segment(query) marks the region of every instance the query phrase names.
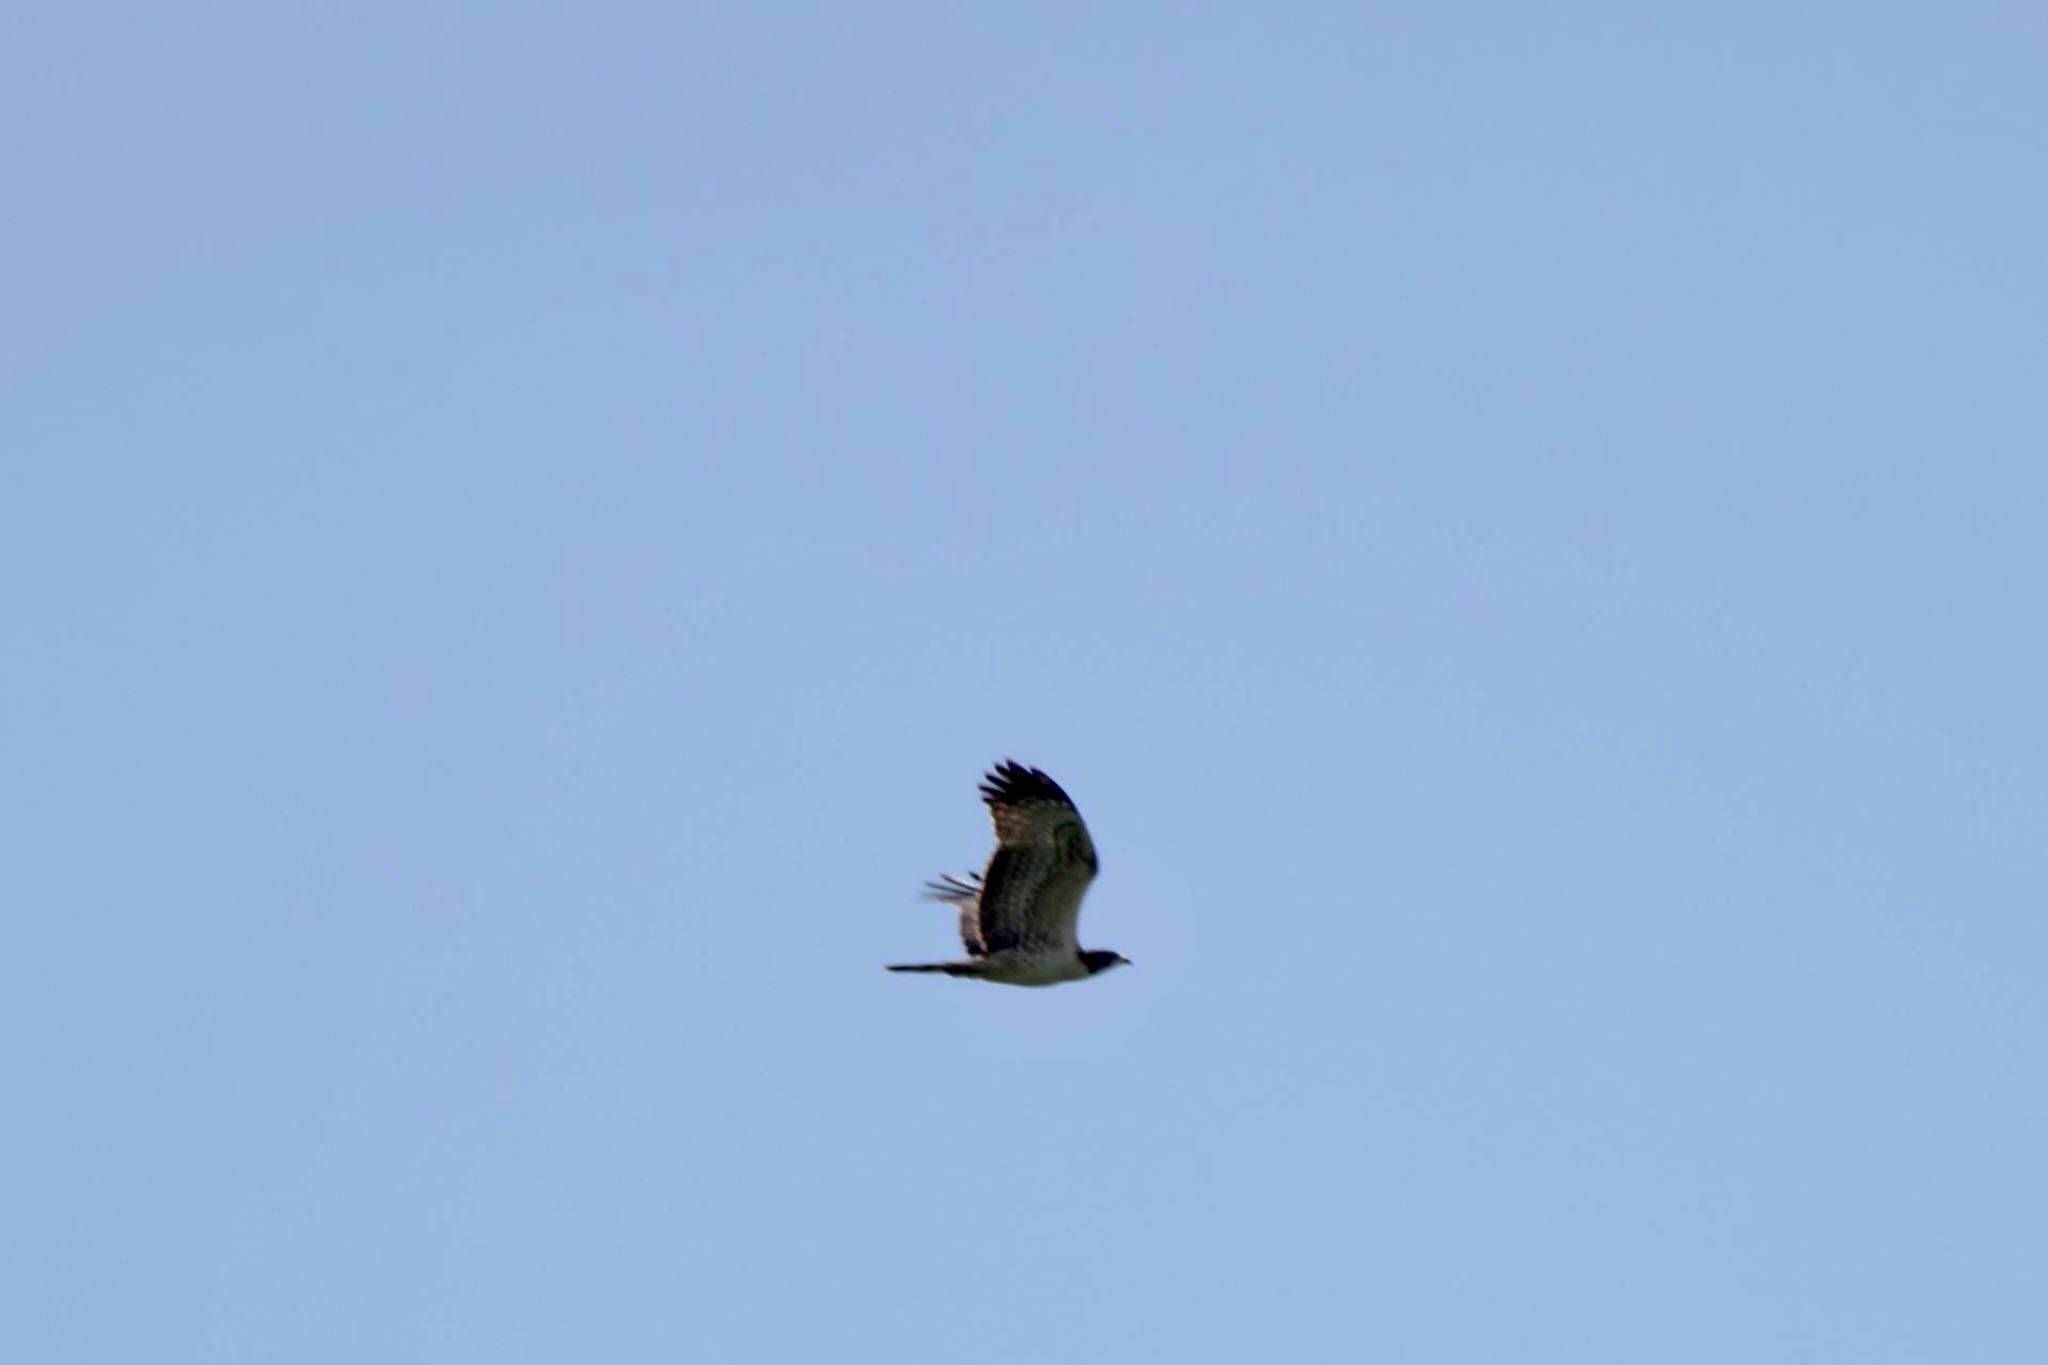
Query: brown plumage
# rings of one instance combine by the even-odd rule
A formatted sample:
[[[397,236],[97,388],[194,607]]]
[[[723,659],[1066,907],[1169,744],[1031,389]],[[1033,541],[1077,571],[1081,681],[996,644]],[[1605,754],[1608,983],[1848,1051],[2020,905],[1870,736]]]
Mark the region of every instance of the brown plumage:
[[[979,790],[991,813],[997,844],[983,873],[962,878],[946,876],[927,884],[926,895],[959,910],[959,932],[969,957],[964,961],[893,966],[892,971],[937,972],[1020,985],[1046,985],[1088,977],[1128,961],[1114,952],[1079,949],[1075,932],[1081,901],[1100,864],[1084,822],[1068,794],[1043,771],[1006,760],[986,776]]]

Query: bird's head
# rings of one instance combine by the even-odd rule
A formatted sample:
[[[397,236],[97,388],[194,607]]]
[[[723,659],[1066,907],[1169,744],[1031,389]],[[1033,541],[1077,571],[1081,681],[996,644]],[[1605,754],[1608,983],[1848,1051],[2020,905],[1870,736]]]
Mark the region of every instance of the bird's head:
[[[1105,950],[1083,950],[1080,954],[1081,961],[1088,974],[1092,976],[1122,965],[1130,965],[1129,959],[1113,951]]]

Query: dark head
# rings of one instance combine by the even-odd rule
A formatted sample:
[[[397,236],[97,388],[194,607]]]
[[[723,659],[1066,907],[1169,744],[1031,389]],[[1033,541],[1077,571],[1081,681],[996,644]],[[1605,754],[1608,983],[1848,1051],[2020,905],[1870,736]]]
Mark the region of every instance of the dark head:
[[[1079,954],[1083,966],[1090,976],[1096,975],[1119,965],[1130,965],[1128,959],[1113,951],[1105,950],[1082,950]]]

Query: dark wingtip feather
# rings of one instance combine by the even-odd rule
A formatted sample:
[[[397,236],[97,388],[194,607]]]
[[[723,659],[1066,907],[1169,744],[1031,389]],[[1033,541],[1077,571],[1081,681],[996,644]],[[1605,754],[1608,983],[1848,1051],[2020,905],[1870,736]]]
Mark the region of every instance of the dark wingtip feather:
[[[947,873],[925,883],[921,893],[924,898],[948,903],[978,897],[981,891],[981,876],[977,873],[971,873],[963,877],[955,877]]]
[[[1026,767],[1012,760],[1005,760],[993,768],[982,781],[980,791],[984,801],[992,806],[1013,804],[1036,800],[1053,801],[1072,806],[1072,800],[1060,786],[1041,770]]]

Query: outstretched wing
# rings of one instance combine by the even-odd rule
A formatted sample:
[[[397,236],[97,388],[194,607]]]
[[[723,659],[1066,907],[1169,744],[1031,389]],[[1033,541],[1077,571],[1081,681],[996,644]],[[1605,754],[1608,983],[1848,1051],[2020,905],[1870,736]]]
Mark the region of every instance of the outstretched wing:
[[[1073,950],[1076,946],[1076,926],[1081,900],[1100,865],[1081,817],[1068,795],[1044,772],[1008,760],[987,774],[980,791],[990,810],[998,844],[983,875],[978,900],[979,941],[987,954],[1015,947]]]
[[[982,878],[980,873],[970,873],[964,878],[957,878],[947,874],[927,883],[923,893],[926,898],[954,907],[959,913],[959,931],[968,955],[976,957],[985,955],[979,923],[979,910],[982,891]]]

